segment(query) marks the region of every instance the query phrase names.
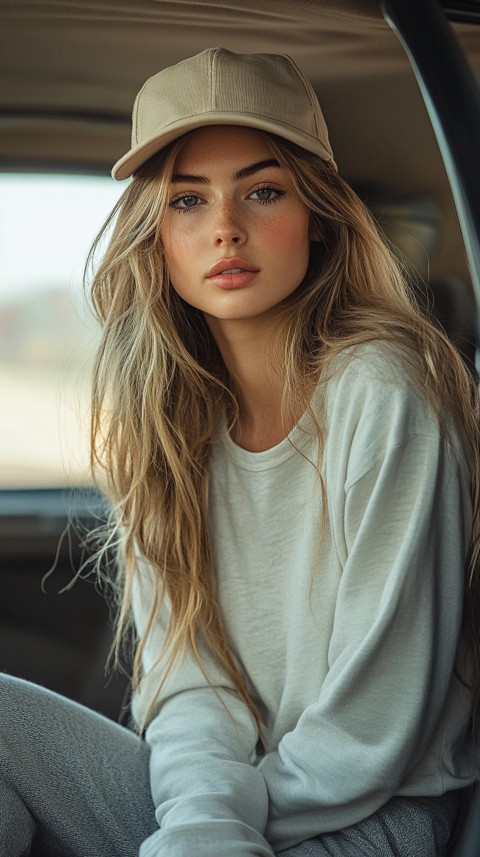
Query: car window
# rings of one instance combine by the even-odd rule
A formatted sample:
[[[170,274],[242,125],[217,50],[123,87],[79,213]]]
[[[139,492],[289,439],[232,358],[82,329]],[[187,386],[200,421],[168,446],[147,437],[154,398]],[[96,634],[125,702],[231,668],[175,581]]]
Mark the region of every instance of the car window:
[[[88,469],[89,371],[98,334],[97,326],[87,307],[82,288],[83,269],[90,244],[125,186],[101,176],[5,174],[0,176],[0,248],[2,263],[0,277],[0,385],[2,402],[0,424],[0,488],[45,487],[84,484],[88,479]]]

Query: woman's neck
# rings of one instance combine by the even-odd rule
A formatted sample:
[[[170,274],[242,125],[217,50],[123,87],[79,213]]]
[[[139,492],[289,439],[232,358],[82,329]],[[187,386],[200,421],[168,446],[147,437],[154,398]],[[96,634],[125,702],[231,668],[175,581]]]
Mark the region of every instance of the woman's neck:
[[[239,419],[232,432],[232,438],[237,444],[250,451],[263,451],[279,443],[294,426],[282,423],[282,399],[284,380],[283,366],[274,366],[271,344],[274,330],[266,326],[263,320],[260,324],[251,319],[247,322],[221,323],[216,319],[207,319],[211,332],[215,339],[229,374],[235,386],[239,401]]]

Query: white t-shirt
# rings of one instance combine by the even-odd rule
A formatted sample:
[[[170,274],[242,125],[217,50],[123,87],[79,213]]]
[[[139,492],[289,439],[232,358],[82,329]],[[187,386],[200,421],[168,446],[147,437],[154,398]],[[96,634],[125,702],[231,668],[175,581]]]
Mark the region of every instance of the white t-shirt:
[[[360,346],[347,352],[341,371],[316,391],[313,405],[327,428],[322,469],[326,490],[328,514],[321,534],[322,498],[316,468],[317,440],[305,417],[283,442],[266,452],[252,453],[237,447],[227,434],[220,438],[213,451],[210,482],[210,524],[216,559],[219,599],[231,646],[267,719],[260,752],[256,723],[219,668],[205,654],[205,664],[218,693],[212,691],[191,656],[175,667],[162,690],[157,713],[146,732],[152,748],[151,781],[160,829],[141,846],[141,857],[166,854],[176,857],[266,857],[314,836],[351,825],[370,815],[394,795],[436,795],[466,785],[476,778],[469,734],[470,695],[454,673],[461,623],[465,558],[471,525],[468,467],[460,438],[452,426],[445,441],[435,417],[389,345]],[[134,716],[139,720],[160,681],[162,665],[155,666],[164,633],[160,619],[146,646],[144,665],[147,675],[133,702]],[[145,624],[150,584],[147,568],[135,593],[135,618],[140,631]]]

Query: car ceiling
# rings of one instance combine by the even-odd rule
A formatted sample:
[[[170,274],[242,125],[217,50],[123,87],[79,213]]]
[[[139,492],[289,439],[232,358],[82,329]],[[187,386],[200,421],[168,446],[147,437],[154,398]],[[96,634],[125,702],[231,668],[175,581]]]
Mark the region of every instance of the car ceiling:
[[[246,0],[241,2],[193,0],[145,0],[136,3],[125,0],[50,0],[4,0],[0,5],[0,165],[4,170],[37,168],[107,172],[116,159],[128,149],[132,100],[143,81],[159,69],[216,44],[238,52],[286,52],[296,60],[315,87],[327,120],[335,154],[341,173],[373,199],[400,204],[405,194],[433,202],[440,212],[440,233],[431,262],[430,275],[468,278],[461,239],[442,162],[423,102],[402,46],[383,19],[378,0]],[[465,24],[452,24],[475,72],[480,74],[480,28]]]

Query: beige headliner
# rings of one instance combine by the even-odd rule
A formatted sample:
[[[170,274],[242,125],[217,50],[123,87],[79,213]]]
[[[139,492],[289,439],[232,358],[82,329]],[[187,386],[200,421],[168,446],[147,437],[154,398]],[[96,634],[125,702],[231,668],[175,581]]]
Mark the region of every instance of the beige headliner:
[[[402,47],[381,17],[378,0],[245,0],[241,2],[193,0],[150,0],[146,2],[75,0],[4,0],[0,5],[0,164],[7,169],[17,165],[70,166],[107,170],[129,146],[130,111],[135,93],[145,78],[163,67],[215,44],[234,50],[285,52],[291,54],[314,84],[323,107],[339,168],[354,184],[381,189],[386,197],[404,193],[425,194],[438,204],[442,220],[441,244],[432,274],[466,276],[462,245],[441,160],[423,103]],[[480,29],[461,25],[454,27],[475,68],[480,69]]]

